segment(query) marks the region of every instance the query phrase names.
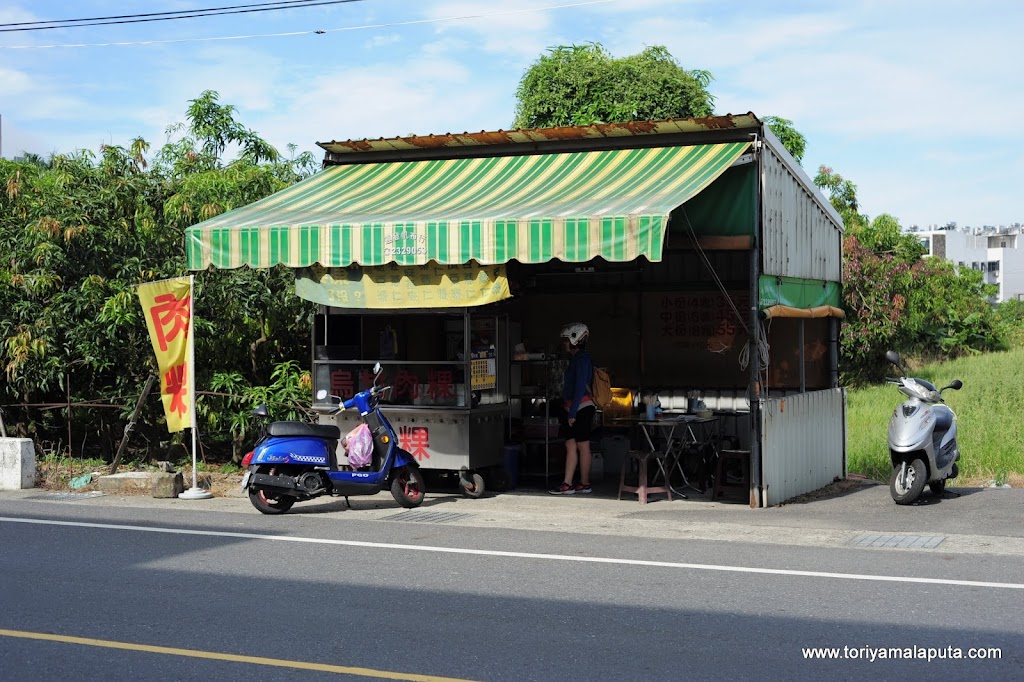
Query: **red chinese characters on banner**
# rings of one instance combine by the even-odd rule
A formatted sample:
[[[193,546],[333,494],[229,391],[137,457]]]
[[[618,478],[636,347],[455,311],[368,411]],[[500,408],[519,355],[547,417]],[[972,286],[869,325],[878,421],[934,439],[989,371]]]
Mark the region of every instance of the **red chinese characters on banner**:
[[[167,351],[169,343],[175,339],[179,332],[187,336],[189,324],[190,310],[190,295],[178,300],[173,294],[168,293],[155,297],[154,302],[158,304],[151,307],[149,311],[154,323],[158,343],[161,351]]]
[[[351,399],[355,393],[355,386],[353,378],[353,374],[350,370],[333,370],[330,374],[330,393],[345,400]]]
[[[428,427],[416,426],[402,426],[399,431],[400,447],[408,452],[418,460],[429,459],[430,455],[427,449],[429,446],[429,431]]]
[[[357,392],[370,389],[373,384],[374,378],[373,373],[367,370],[360,370],[357,375],[353,370],[343,369],[333,369],[330,373],[330,394],[346,400],[351,399]],[[386,377],[382,376],[377,385],[385,385],[389,382]],[[416,397],[415,391],[411,397]],[[419,387],[413,387],[414,391]],[[396,379],[396,389],[398,383]],[[358,375],[358,381],[355,380]]]
[[[453,372],[450,370],[430,370],[428,374],[428,395],[435,400],[451,400],[454,396],[454,383]]]
[[[419,397],[419,380],[414,374],[404,369],[399,369],[394,380],[395,393],[398,398],[407,397],[411,399],[415,399]]]
[[[174,433],[193,426],[192,421],[195,395],[194,377],[190,376],[193,353],[191,346],[191,276],[139,284],[138,295],[157,362],[161,384],[160,393],[169,432]]]
[[[172,397],[169,411],[179,415],[179,417],[183,417],[188,409],[186,402],[188,395],[188,380],[187,361],[182,364],[171,366],[164,376],[164,382],[166,386],[166,393]]]

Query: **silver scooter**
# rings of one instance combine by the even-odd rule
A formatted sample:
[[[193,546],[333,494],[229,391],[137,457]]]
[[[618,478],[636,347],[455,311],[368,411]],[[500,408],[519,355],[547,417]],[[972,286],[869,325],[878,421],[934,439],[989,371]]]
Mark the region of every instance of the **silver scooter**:
[[[959,390],[962,386],[961,380],[955,380],[940,390],[928,381],[907,377],[898,354],[891,350],[886,352],[886,359],[897,367],[903,376],[896,378],[887,378],[887,382],[895,384],[909,398],[894,411],[888,426],[888,443],[893,470],[890,480],[890,494],[898,505],[907,505],[916,501],[927,484],[934,495],[941,496],[945,489],[946,481],[957,477],[960,454],[957,441],[956,413],[943,403],[941,392],[947,389]]]

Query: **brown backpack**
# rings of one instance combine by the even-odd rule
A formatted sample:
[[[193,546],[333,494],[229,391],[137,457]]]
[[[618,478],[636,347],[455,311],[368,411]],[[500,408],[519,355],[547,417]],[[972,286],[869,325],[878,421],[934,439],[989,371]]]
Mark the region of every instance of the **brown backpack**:
[[[606,368],[594,367],[593,371],[592,380],[588,388],[593,401],[598,408],[604,410],[608,408],[612,403],[612,394],[610,376]]]

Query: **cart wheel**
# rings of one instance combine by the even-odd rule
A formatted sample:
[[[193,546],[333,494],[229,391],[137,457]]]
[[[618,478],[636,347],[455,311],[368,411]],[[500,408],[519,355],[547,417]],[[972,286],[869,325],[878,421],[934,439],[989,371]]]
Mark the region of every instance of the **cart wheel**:
[[[483,477],[477,473],[463,472],[459,480],[460,487],[464,495],[469,498],[477,499],[483,496],[485,489],[485,485]]]

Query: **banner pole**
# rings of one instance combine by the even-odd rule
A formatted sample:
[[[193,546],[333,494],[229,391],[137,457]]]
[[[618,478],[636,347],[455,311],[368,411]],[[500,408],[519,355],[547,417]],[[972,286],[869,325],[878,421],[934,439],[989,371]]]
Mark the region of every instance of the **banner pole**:
[[[195,343],[194,330],[195,300],[194,275],[189,275],[189,293],[190,299],[188,341],[189,350],[188,371],[188,384],[191,395],[190,404],[190,412],[193,468],[192,466],[192,487],[188,490],[181,493],[178,497],[184,499],[208,499],[212,497],[211,493],[199,487],[197,483],[197,428],[196,403],[198,392],[195,383]]]

